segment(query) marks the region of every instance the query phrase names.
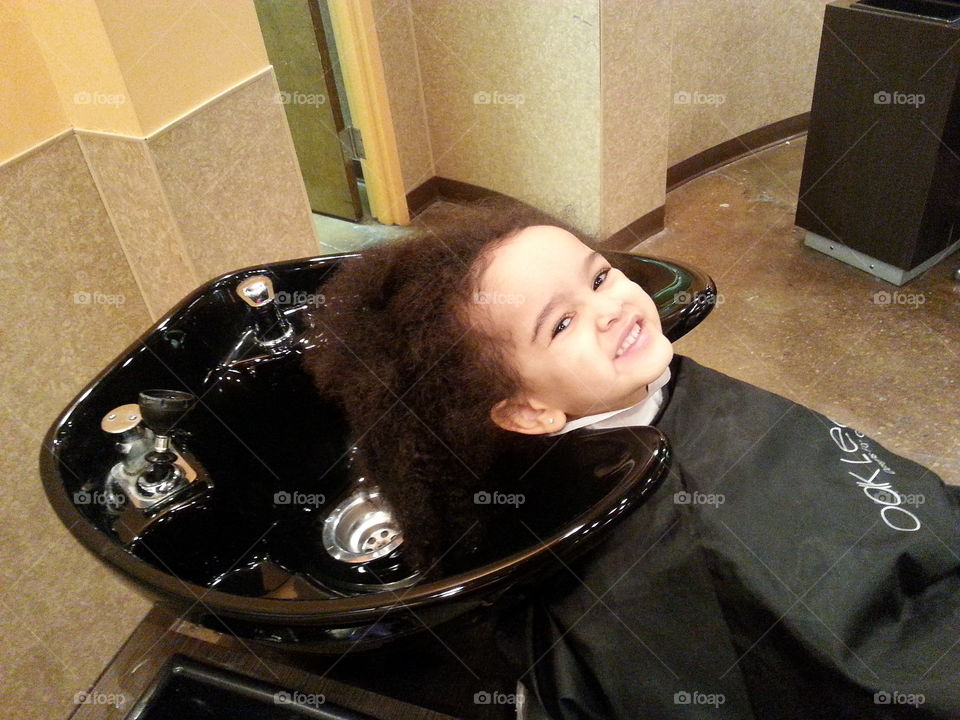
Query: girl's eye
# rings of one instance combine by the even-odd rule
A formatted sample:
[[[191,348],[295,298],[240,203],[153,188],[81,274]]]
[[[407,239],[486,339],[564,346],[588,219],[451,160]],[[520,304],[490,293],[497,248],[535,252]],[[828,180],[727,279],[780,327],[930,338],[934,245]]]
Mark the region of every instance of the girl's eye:
[[[610,269],[611,268],[607,267],[600,272],[595,278],[593,287],[595,291],[605,280]]]
[[[554,329],[550,338],[554,337],[569,326],[569,321],[572,321],[572,316],[567,315],[563,317]],[[611,268],[607,267],[600,271],[594,280],[593,289],[595,290],[604,283]]]
[[[550,335],[551,339],[556,337],[560,333],[567,329],[567,325],[563,324],[564,320],[569,320],[571,319],[569,315],[564,315],[560,320],[560,321],[557,325],[553,330],[553,335]]]

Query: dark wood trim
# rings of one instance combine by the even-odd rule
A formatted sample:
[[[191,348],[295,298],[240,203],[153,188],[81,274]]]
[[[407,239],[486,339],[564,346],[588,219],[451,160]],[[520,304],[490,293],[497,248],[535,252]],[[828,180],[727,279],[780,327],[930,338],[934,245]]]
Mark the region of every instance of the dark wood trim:
[[[502,193],[479,186],[447,178],[437,177],[437,186],[440,196],[446,199],[454,201],[470,201],[492,196],[501,197],[509,197]]]
[[[416,216],[433,202],[439,199],[454,201],[468,201],[492,196],[507,197],[502,193],[452,179],[434,176],[406,195],[407,202],[411,217]],[[657,233],[664,228],[665,208],[661,206],[643,216],[599,243],[600,247],[612,250],[626,249]]]
[[[411,218],[417,215],[438,198],[440,194],[437,185],[438,178],[435,176],[430,178],[411,191],[406,194],[406,200]]]
[[[88,692],[89,702],[79,701],[69,720],[119,720],[126,717],[131,709],[154,684],[175,655],[185,656],[211,666],[240,674],[271,685],[308,694],[321,694],[330,702],[371,717],[395,720],[457,720],[451,716],[406,703],[306,671],[291,664],[292,658],[256,643],[240,643],[227,636],[184,622],[162,607],[155,605],[117,653]]]
[[[668,193],[682,184],[719,167],[783,141],[805,133],[809,127],[810,113],[806,112],[756,129],[707,149],[672,166],[667,170],[666,187]]]
[[[411,217],[416,216],[430,204],[439,199],[454,201],[469,201],[491,196],[508,197],[502,193],[475,185],[439,176],[434,176],[407,194],[406,198]]]
[[[665,223],[665,206],[661,205],[652,211],[639,218],[620,230],[614,233],[599,244],[602,248],[612,250],[626,250],[663,230]]]
[[[666,182],[668,192],[697,177],[746,156],[805,133],[809,125],[810,113],[806,112],[756,129],[703,151],[668,168]],[[406,198],[411,217],[415,216],[433,202],[441,198],[449,200],[470,200],[491,196],[504,196],[501,193],[478,186],[438,176],[434,176],[407,194]],[[662,231],[665,225],[665,206],[659,206],[608,237],[599,244],[603,248],[613,250],[625,250]]]

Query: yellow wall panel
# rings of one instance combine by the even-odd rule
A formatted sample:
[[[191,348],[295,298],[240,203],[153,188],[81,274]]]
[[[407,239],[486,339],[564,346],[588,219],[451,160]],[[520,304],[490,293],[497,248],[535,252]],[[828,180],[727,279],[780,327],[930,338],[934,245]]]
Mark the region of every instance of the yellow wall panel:
[[[57,90],[48,74],[41,52],[20,7],[11,3],[0,3],[0,48],[4,48],[0,64],[0,163],[67,129],[70,125],[61,107]]]
[[[268,61],[252,0],[164,0],[160,2],[145,2],[126,0],[96,0],[118,67],[140,120],[143,135],[148,135],[268,66]]]
[[[53,2],[46,0],[22,0],[24,13],[39,46],[49,74],[58,92],[63,111],[72,127],[136,136],[142,134],[142,128],[124,83],[94,0],[68,0]]]

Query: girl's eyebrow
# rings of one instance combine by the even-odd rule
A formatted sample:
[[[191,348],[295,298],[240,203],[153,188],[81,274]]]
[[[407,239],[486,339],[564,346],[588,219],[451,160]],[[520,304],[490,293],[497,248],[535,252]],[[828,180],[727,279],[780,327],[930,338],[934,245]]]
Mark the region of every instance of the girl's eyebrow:
[[[542,325],[546,318],[563,297],[563,294],[555,294],[544,307],[540,312],[536,318],[535,325],[531,339],[531,343],[535,343]],[[603,256],[598,251],[594,250],[585,257],[582,273],[586,274],[589,270],[595,258]]]

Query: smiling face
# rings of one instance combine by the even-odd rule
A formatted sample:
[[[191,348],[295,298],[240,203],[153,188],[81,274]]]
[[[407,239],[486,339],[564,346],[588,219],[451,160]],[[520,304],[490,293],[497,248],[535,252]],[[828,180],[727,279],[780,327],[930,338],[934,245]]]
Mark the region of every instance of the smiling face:
[[[505,429],[521,433],[538,434],[560,430],[569,419],[628,407],[647,397],[647,385],[663,373],[673,356],[672,346],[663,334],[656,306],[644,290],[570,233],[558,227],[543,225],[525,228],[496,247],[479,281],[478,305],[471,311],[496,334],[508,339],[507,355],[522,379],[524,388],[517,396],[498,402],[491,411],[492,420]]]

